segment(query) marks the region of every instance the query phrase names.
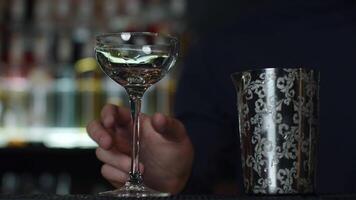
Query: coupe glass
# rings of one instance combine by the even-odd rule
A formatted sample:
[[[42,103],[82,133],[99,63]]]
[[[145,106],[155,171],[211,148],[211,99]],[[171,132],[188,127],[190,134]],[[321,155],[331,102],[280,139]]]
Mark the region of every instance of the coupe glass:
[[[156,83],[163,78],[174,64],[178,55],[178,40],[173,37],[156,33],[142,32],[123,32],[119,33],[111,33],[98,35],[96,38],[95,55],[98,62],[105,74],[120,85],[125,88],[130,100],[130,104],[133,122],[132,149],[132,155],[131,168],[128,179],[124,186],[116,190],[101,193],[101,194],[122,197],[159,197],[168,196],[169,193],[158,192],[145,186],[143,182],[143,178],[139,168],[140,134],[140,116],[141,100],[146,90],[152,85]]]

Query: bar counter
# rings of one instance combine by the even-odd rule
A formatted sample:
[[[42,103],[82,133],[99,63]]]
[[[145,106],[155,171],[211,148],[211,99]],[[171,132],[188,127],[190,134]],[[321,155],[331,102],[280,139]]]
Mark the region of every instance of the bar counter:
[[[234,196],[200,195],[180,195],[168,197],[160,198],[142,198],[146,200],[152,199],[173,200],[356,200],[356,194],[330,194],[328,195],[294,195],[290,196],[286,195],[280,196]],[[0,200],[99,200],[122,199],[137,199],[135,198],[120,198],[104,196],[92,195],[81,194],[73,195],[66,195],[44,194],[40,194],[36,195],[0,195]]]

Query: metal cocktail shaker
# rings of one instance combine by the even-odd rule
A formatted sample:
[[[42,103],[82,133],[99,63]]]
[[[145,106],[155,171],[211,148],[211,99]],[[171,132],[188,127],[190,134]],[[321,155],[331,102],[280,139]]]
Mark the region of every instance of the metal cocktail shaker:
[[[232,78],[237,91],[237,103],[239,119],[239,126],[242,162],[245,192],[249,194],[294,194],[313,193],[315,184],[316,151],[317,147],[318,135],[319,91],[319,72],[313,69],[295,68],[266,68],[261,69],[239,72],[232,74]]]

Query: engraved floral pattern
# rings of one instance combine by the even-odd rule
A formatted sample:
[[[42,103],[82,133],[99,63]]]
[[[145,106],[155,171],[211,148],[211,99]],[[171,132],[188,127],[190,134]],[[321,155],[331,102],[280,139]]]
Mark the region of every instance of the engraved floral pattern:
[[[234,79],[238,94],[238,103],[241,147],[242,151],[242,162],[244,174],[244,182],[246,193],[261,193],[265,194],[274,193],[304,193],[313,191],[316,142],[318,126],[318,74],[314,70],[298,69],[270,69],[242,72]]]

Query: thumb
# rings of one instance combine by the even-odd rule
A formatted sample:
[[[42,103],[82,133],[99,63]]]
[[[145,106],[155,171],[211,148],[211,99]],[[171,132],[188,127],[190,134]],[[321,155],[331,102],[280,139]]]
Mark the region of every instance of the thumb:
[[[183,124],[178,120],[174,118],[166,116],[160,113],[156,113],[152,116],[152,120],[151,122],[154,129],[160,134],[168,140],[170,140],[176,142],[180,142],[184,140],[187,136],[185,128]]]

